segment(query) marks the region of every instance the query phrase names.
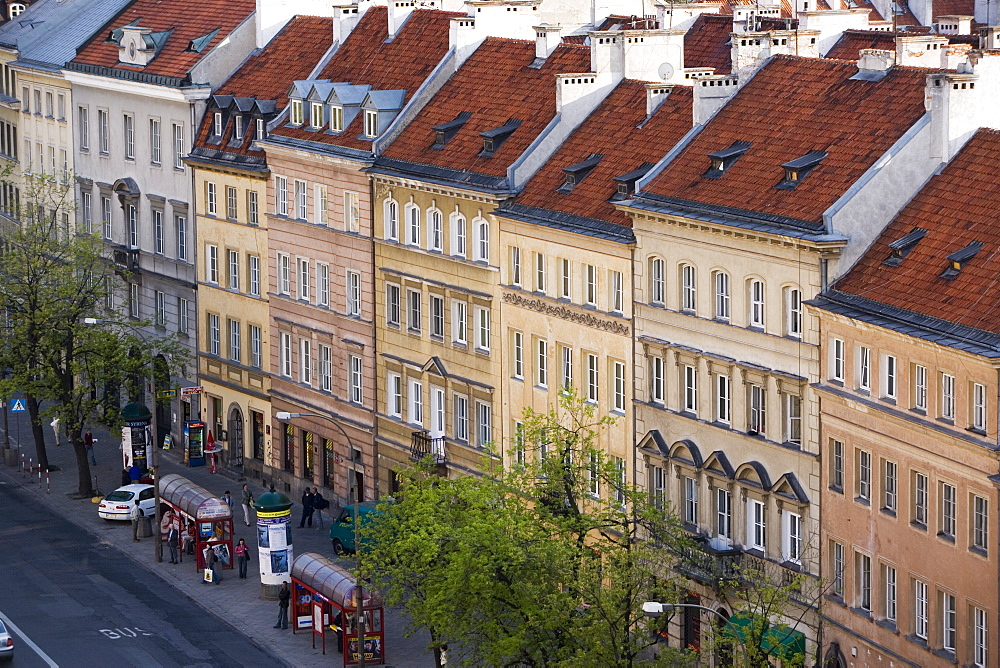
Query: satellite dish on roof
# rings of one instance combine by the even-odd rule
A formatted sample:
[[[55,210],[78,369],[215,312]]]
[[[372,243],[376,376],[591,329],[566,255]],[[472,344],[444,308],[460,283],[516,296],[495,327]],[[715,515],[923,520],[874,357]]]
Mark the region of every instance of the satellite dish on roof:
[[[672,77],[675,71],[674,66],[668,62],[663,62],[658,68],[658,74],[662,80],[666,80]]]

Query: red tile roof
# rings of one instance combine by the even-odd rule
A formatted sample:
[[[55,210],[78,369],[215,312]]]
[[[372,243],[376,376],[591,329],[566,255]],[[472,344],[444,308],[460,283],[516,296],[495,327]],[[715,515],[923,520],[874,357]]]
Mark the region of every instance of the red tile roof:
[[[555,74],[588,72],[590,67],[590,48],[566,43],[558,46],[539,69],[529,67],[535,59],[535,42],[497,38],[488,38],[441,89],[417,117],[385,151],[386,157],[501,177],[506,175],[507,167],[518,158],[555,115]],[[491,157],[477,157],[483,147],[482,132],[500,127],[513,117],[522,123]],[[430,149],[436,137],[432,127],[453,120],[462,111],[473,113],[471,117],[441,150]]]
[[[239,25],[250,18],[255,10],[255,0],[136,0],[120,13],[80,49],[72,62],[81,64],[101,66],[165,76],[182,78],[214,48],[222,42]],[[139,26],[157,32],[172,31],[157,56],[145,67],[120,64],[118,60],[119,49],[117,44],[109,40],[110,31],[135,22]],[[205,36],[216,29],[220,30],[201,52],[187,51],[191,41]]]
[[[317,78],[360,85],[369,85],[375,90],[405,90],[407,102],[448,51],[450,22],[453,17],[466,16],[461,13],[416,9],[391,41],[387,42],[388,34],[387,11],[386,7],[372,7],[366,13]],[[363,113],[359,115],[343,132],[336,135],[309,131],[303,128],[280,127],[272,134],[370,151],[371,141],[357,138],[362,134]]]
[[[1000,334],[1000,290],[996,286],[1000,273],[1000,228],[996,222],[1000,201],[1000,191],[996,186],[996,157],[1000,152],[1000,132],[981,128],[940,174],[933,177],[893,221],[850,272],[834,285],[837,290],[928,316]],[[889,244],[918,227],[928,231],[896,268],[881,264],[890,256]],[[981,242],[985,245],[951,280],[939,276],[949,265],[947,256],[966,247],[973,242]]]
[[[974,16],[975,12],[974,7],[974,0],[934,0],[933,7],[932,16],[936,19],[941,16],[950,16],[955,15]]]
[[[896,67],[878,82],[851,80],[858,70],[854,63],[776,55],[755,75],[668,166],[643,189],[657,195],[820,223],[823,213],[924,114],[924,83],[927,70]],[[794,190],[775,189],[784,174],[781,164],[802,157],[811,150],[828,151],[828,156],[806,176]],[[709,154],[726,148],[741,140],[753,144],[719,179],[702,176],[710,166]]]
[[[684,67],[714,67],[717,74],[727,74],[731,72],[731,46],[730,41],[733,28],[731,15],[701,14],[684,35]]]
[[[866,49],[895,50],[895,40],[898,33],[870,30],[860,30],[850,29],[843,32],[841,36],[825,57],[833,59],[846,60],[859,60],[859,50]]]
[[[645,163],[656,163],[692,126],[692,90],[688,87],[677,86],[651,117],[646,122],[646,88],[642,82],[625,80],[621,83],[573,133],[553,156],[526,185],[515,201],[519,204],[564,212],[626,225],[632,224],[630,217],[616,209],[608,200],[616,191],[617,185],[614,178],[640,168]],[[564,168],[587,159],[593,153],[603,154],[603,158],[591,172],[568,193],[555,192],[564,182]]]

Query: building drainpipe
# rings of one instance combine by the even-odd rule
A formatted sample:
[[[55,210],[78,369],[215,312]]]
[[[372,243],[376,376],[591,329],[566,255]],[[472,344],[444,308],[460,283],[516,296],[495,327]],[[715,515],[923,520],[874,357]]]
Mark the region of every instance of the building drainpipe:
[[[374,287],[377,283],[376,274],[378,270],[375,263],[376,259],[375,246],[375,212],[376,208],[374,179],[369,177],[368,181],[369,185],[370,217],[369,223],[370,255],[370,261],[369,265],[373,270],[372,282],[373,288],[373,305],[375,300]],[[381,468],[379,458],[379,431],[377,404],[372,414],[372,441],[373,471],[374,475],[373,486],[374,500],[380,500],[380,472]],[[378,373],[377,368],[378,351],[375,323],[377,318],[373,317],[371,345],[375,379],[372,379],[376,385]],[[373,152],[373,160],[377,157]]]

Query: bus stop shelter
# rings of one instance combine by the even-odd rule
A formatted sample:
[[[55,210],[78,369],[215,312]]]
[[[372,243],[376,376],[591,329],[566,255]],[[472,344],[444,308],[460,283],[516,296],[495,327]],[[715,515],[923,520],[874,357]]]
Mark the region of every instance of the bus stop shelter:
[[[313,647],[318,634],[321,638],[323,651],[325,655],[327,629],[335,630],[345,666],[357,664],[360,650],[364,652],[366,664],[380,664],[385,662],[384,628],[384,612],[382,599],[377,592],[363,587],[364,601],[362,608],[365,620],[365,634],[360,644],[356,626],[358,599],[358,588],[355,577],[350,571],[317,553],[304,553],[295,558],[291,567],[293,631],[306,628],[312,628]]]
[[[184,523],[179,527],[182,540],[193,541],[197,569],[205,569],[205,547],[213,548],[225,568],[233,568],[233,531],[232,510],[225,502],[189,480],[177,474],[167,474],[158,481],[161,501],[169,506]]]

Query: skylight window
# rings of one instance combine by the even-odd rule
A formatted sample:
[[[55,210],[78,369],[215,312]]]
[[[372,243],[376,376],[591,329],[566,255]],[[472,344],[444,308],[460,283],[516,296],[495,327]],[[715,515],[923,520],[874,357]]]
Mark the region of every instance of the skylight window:
[[[739,140],[733,143],[730,147],[708,154],[711,164],[709,170],[702,175],[708,178],[719,178],[745,153],[752,146],[751,142]]]
[[[928,230],[917,227],[907,234],[889,244],[890,251],[890,255],[883,263],[883,265],[895,267],[899,266],[903,260],[926,234]]]
[[[435,140],[431,147],[438,150],[442,149],[471,117],[472,113],[463,111],[458,114],[455,119],[431,128],[435,134]]]
[[[983,242],[974,241],[970,243],[964,248],[946,257],[950,264],[939,276],[946,279],[951,279],[956,277],[967,262],[971,260],[984,246]]]
[[[775,188],[784,189],[792,189],[796,188],[803,178],[819,165],[821,161],[827,157],[828,153],[821,151],[813,150],[801,157],[783,164],[784,174],[784,179],[777,184]]]
[[[522,121],[515,119],[509,119],[505,124],[497,128],[480,133],[480,135],[483,139],[483,149],[479,156],[482,157],[491,157],[520,125]]]
[[[564,182],[557,190],[557,192],[564,193],[568,193],[590,173],[603,158],[603,154],[591,154],[588,158],[582,161],[564,168],[563,167],[564,178]]]

